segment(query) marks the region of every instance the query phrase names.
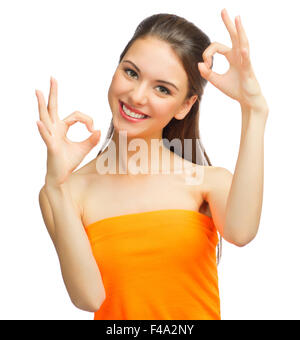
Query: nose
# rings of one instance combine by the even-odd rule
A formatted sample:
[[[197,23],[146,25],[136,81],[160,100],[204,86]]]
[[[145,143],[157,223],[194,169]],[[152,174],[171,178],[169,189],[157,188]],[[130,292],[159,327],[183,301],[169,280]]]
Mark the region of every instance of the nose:
[[[130,98],[131,100],[130,104],[134,107],[142,106],[146,104],[147,102],[147,93],[146,84],[141,84],[135,86],[130,93]]]

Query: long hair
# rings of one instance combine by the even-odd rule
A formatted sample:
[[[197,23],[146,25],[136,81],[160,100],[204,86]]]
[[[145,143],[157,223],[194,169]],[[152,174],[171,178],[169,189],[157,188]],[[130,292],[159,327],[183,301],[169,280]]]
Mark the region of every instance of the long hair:
[[[182,148],[179,153],[175,148],[173,152],[195,164],[208,166],[212,166],[211,162],[204,148],[200,138],[199,125],[199,110],[202,97],[207,80],[201,77],[198,67],[198,63],[204,61],[202,55],[205,50],[211,43],[210,39],[205,33],[192,23],[181,17],[173,14],[160,13],[145,18],[137,27],[133,36],[126,46],[120,56],[119,64],[129,49],[136,40],[148,37],[153,37],[168,43],[180,59],[187,75],[188,79],[188,90],[185,100],[194,95],[198,95],[197,99],[184,119],[178,120],[174,118],[164,127],[162,135],[163,140],[170,142],[174,139],[180,139]],[[113,121],[111,120],[110,126],[104,142],[97,156],[98,157],[105,148],[113,135],[114,131]],[[188,152],[184,152],[184,139],[190,139],[192,143],[191,154],[188,159]],[[217,246],[217,263],[219,264],[221,256],[222,246],[222,238],[219,234],[219,242]],[[204,201],[200,210],[206,212],[211,216],[210,210],[207,201]],[[169,146],[164,143],[167,148]]]

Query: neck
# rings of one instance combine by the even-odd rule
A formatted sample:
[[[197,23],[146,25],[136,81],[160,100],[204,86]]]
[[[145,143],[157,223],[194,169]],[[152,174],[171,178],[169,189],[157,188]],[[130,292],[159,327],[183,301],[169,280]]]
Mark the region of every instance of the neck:
[[[174,154],[164,146],[162,138],[162,131],[155,136],[131,137],[127,135],[126,131],[117,132],[115,129],[112,138],[109,144],[103,153],[110,148],[110,153],[115,159],[113,165],[117,172],[117,174],[122,174],[130,177],[133,176],[137,177],[149,174],[155,174],[168,173],[168,171],[172,171],[172,163],[174,158]]]

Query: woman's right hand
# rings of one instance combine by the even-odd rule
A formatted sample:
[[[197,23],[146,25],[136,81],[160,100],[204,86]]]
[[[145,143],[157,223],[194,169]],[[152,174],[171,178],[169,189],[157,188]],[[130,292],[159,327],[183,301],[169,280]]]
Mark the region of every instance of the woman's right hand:
[[[36,90],[36,94],[38,102],[39,115],[40,119],[37,123],[39,132],[47,147],[47,167],[46,182],[56,185],[60,185],[66,182],[67,178],[82,161],[92,148],[98,144],[101,134],[101,130],[94,130],[92,118],[80,112],[76,111],[71,114],[64,119],[60,121],[57,110],[57,81],[51,77],[49,98],[47,108],[44,97],[41,91]],[[92,134],[89,138],[81,142],[72,142],[66,137],[69,127],[79,121],[85,124],[87,128]]]

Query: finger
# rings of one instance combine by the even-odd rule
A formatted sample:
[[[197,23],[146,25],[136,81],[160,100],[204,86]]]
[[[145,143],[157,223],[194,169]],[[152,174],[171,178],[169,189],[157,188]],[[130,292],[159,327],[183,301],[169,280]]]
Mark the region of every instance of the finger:
[[[40,122],[41,120],[51,135],[51,125],[52,125],[48,112],[46,105],[46,103],[42,92],[38,90],[35,90],[36,95],[38,102],[38,106]]]
[[[243,26],[241,20],[240,16],[239,16],[235,18],[235,21],[237,29],[239,41],[240,50],[245,49],[249,50],[249,44],[247,36]]]
[[[240,16],[237,16],[235,20],[238,32],[240,49],[241,59],[241,65],[243,66],[243,70],[247,72],[251,71],[250,53],[249,46],[249,42],[242,24]]]
[[[40,134],[42,138],[47,146],[47,148],[50,143],[50,140],[51,136],[42,121],[36,121],[37,126]]]
[[[69,127],[79,121],[79,122],[84,123],[90,132],[93,132],[94,130],[94,126],[93,119],[87,115],[78,111],[76,111],[74,112],[64,119],[63,120],[67,125]]]
[[[198,63],[198,67],[202,77],[214,85],[215,87],[219,88],[219,83],[221,83],[224,76],[214,72],[209,68],[207,66],[205,63]]]
[[[252,68],[250,59],[249,50],[247,49],[242,49],[241,52],[241,58],[242,56],[241,60],[242,60],[241,62],[244,69],[244,71],[245,71],[249,72]]]
[[[50,79],[50,89],[49,93],[48,104],[47,108],[49,113],[50,119],[51,117],[52,122],[59,119],[58,116],[57,98],[58,94],[57,86],[57,82],[52,76]]]
[[[227,47],[227,46],[217,42],[212,42],[204,52],[203,55],[203,59],[205,62],[208,68],[212,65],[212,57],[215,53],[219,53],[225,56],[226,58],[226,54],[231,51],[231,48]]]
[[[101,134],[100,130],[95,130],[90,137],[85,140],[81,142],[75,142],[80,145],[80,147],[84,149],[87,152],[89,152],[93,147],[97,145],[100,139]]]
[[[231,38],[232,43],[232,47],[237,47],[239,42],[238,39],[238,34],[236,29],[228,14],[226,9],[224,8],[221,12],[221,16],[224,23],[228,31]]]

